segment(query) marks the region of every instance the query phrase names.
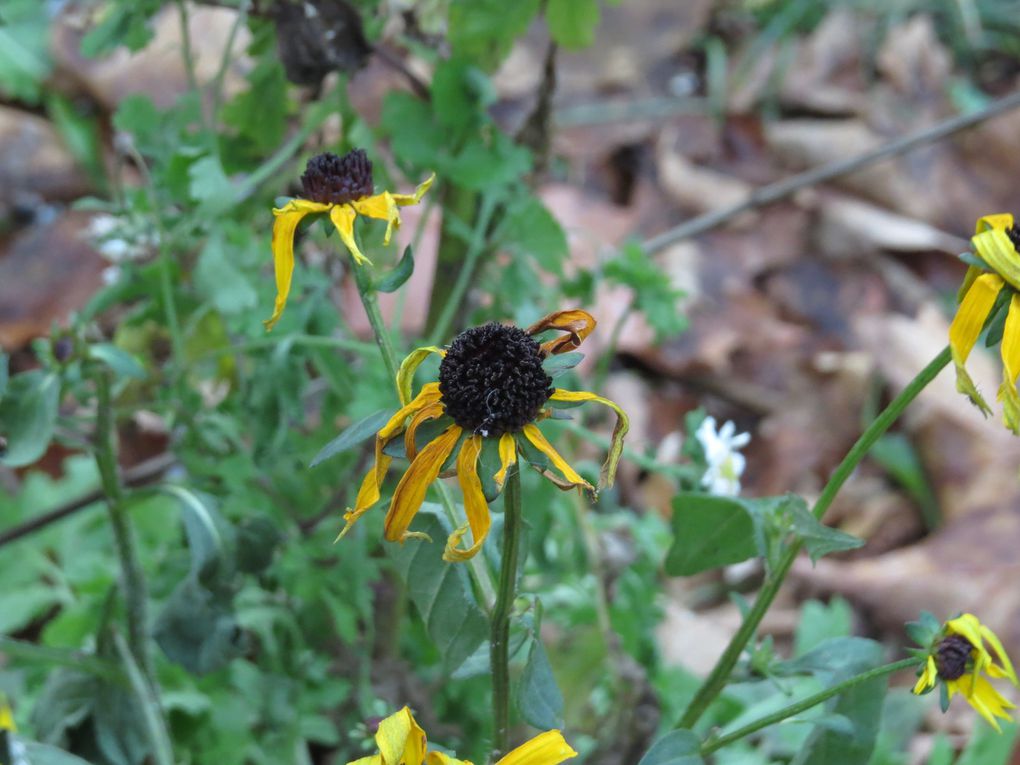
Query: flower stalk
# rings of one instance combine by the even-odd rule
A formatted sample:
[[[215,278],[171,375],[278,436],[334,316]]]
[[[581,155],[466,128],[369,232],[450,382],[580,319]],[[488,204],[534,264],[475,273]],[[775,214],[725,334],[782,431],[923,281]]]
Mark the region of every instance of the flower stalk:
[[[801,548],[801,542],[797,540],[789,546],[774,571],[770,573],[752,607],[739,628],[677,723],[676,728],[691,729],[723,689],[745,648],[754,636],[761,621],[771,605]],[[884,434],[908,406],[920,393],[951,361],[950,349],[946,347],[901,391],[867,428],[834,471],[821,493],[812,510],[815,517],[821,520],[840,489],[880,436]]]
[[[509,471],[504,492],[504,514],[503,545],[499,579],[495,603],[491,615],[490,661],[492,681],[493,737],[494,756],[498,758],[509,750],[509,720],[510,698],[509,661],[510,617],[514,600],[521,532],[523,525],[519,467],[515,465]]]
[[[397,356],[388,332],[384,323],[375,288],[370,274],[367,269],[355,266],[353,270],[356,285],[361,301],[366,313],[377,345],[380,351],[390,379],[397,380],[399,366]]]
[[[891,674],[897,671],[917,666],[918,662],[917,658],[909,658],[884,665],[854,676],[835,685],[756,720],[728,734],[710,737],[701,745],[700,754],[707,755],[774,724],[794,716],[845,692],[853,687],[879,677]]]

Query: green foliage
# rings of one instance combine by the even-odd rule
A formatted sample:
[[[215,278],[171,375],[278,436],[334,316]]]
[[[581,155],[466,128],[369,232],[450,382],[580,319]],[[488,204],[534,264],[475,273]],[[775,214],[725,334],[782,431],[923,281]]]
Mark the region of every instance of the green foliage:
[[[40,100],[43,83],[49,75],[52,67],[48,43],[49,34],[48,13],[46,5],[35,0],[5,0],[0,6],[0,92],[5,98],[20,100],[34,104]]]
[[[595,34],[600,18],[599,0],[549,0],[544,11],[550,34],[555,42],[569,49],[587,47],[594,42]]]
[[[518,686],[517,703],[522,718],[531,726],[540,730],[556,729],[563,726],[564,699],[556,681],[544,647],[540,639],[533,639],[526,663]]]
[[[687,576],[721,566],[743,561],[755,556],[758,548],[755,542],[755,525],[752,517],[740,501],[724,497],[689,493],[677,495],[673,500],[674,513],[673,518],[674,543],[669,552],[664,565],[666,572],[675,576]]]
[[[674,730],[656,742],[642,758],[637,765],[703,765],[704,761],[700,755],[700,738],[690,730]]]
[[[673,287],[667,275],[663,274],[639,243],[632,241],[624,245],[616,256],[604,264],[603,273],[608,280],[630,287],[634,292],[634,307],[641,311],[656,334],[658,340],[677,334],[687,328],[687,318],[677,309],[678,303],[683,297],[683,292]]]
[[[60,397],[60,379],[56,374],[37,370],[14,376],[7,385],[3,397],[0,401],[0,431],[6,438],[7,448],[0,456],[0,462],[11,467],[18,467],[32,464],[43,454],[53,435],[56,424]]]

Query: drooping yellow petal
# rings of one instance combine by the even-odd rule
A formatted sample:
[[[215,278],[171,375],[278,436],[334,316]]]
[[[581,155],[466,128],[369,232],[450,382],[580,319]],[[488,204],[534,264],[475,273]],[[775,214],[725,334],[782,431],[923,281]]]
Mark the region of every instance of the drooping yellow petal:
[[[594,329],[597,323],[593,316],[580,309],[573,309],[555,312],[548,315],[529,327],[525,332],[530,335],[535,335],[550,329],[566,332],[566,335],[553,339],[542,344],[541,349],[543,356],[548,356],[575,350]]]
[[[426,760],[426,765],[473,765],[470,761],[457,759],[440,752],[433,751],[428,753]]]
[[[354,761],[348,762],[347,765],[385,765],[381,755],[377,754],[375,755],[367,756]]]
[[[514,749],[498,761],[495,765],[557,765],[569,759],[576,757],[578,753],[566,742],[560,731],[552,730],[540,734],[524,744]]]
[[[517,454],[516,441],[514,437],[511,433],[504,433],[500,438],[498,444],[498,450],[500,461],[500,467],[493,477],[499,490],[502,490],[510,467],[516,464],[517,460]]]
[[[616,413],[617,419],[611,439],[611,444],[607,459],[602,468],[600,479],[600,485],[604,487],[612,487],[614,482],[619,461],[622,454],[624,438],[629,429],[629,418],[619,405],[608,399],[586,391],[569,391],[556,388],[549,400],[573,402],[593,401],[608,406]]]
[[[295,198],[282,208],[273,209],[274,220],[271,246],[273,257],[277,293],[272,316],[263,322],[267,332],[271,330],[278,321],[285,307],[291,286],[294,266],[294,241],[296,229],[301,220],[309,214],[329,211],[330,205]]]
[[[391,194],[393,201],[399,206],[406,206],[418,204],[435,180],[435,173],[432,173],[426,180],[419,184],[414,193],[409,195],[405,194]]]
[[[1020,289],[1020,256],[1005,230],[1001,228],[991,228],[974,235],[971,240],[973,248],[978,255],[991,269],[1002,277],[1015,288]]]
[[[404,541],[407,537],[407,529],[424,500],[429,485],[436,479],[462,433],[462,427],[452,424],[448,429],[422,449],[402,477],[396,489],[384,523],[384,537],[389,541]]]
[[[398,371],[396,381],[399,394],[401,398],[401,403],[405,404],[410,400],[414,374],[423,361],[432,353],[445,357],[446,351],[436,346],[427,346],[415,349],[404,358]]]
[[[436,403],[441,397],[438,383],[430,383],[425,385],[415,399],[397,411],[376,435],[374,462],[373,466],[366,474],[359,489],[354,508],[346,510],[344,517],[345,525],[337,537],[336,541],[345,536],[356,521],[379,500],[382,483],[393,458],[383,453],[386,444],[404,429],[407,418]]]
[[[417,454],[417,450],[415,442],[418,428],[425,422],[439,418],[444,414],[445,408],[440,400],[427,406],[414,415],[408,425],[404,433],[404,443],[406,456],[408,460],[413,460]]]
[[[468,528],[461,526],[449,536],[443,558],[449,562],[463,562],[473,557],[481,548],[490,530],[491,518],[489,509],[477,471],[477,463],[482,447],[482,437],[476,434],[466,439],[459,451],[456,466],[457,477],[462,491],[466,516],[473,539],[473,544],[467,548],[460,548],[460,542]]]
[[[394,228],[399,228],[401,221],[397,205],[392,195],[385,191],[379,194],[353,201],[351,205],[358,214],[372,218],[387,221],[383,244],[388,245]]]
[[[1004,420],[1008,428],[1015,434],[1020,434],[1020,396],[1017,391],[1016,384],[1020,371],[1020,294],[1014,293],[1011,298],[1003,331],[1000,350],[1004,368],[1003,379],[997,398],[1003,405]]]
[[[5,731],[17,732],[17,728],[14,721],[11,707],[1,693],[0,695],[0,731]]]
[[[1014,226],[1014,216],[1008,212],[1001,214],[995,214],[981,217],[977,222],[975,230],[976,234],[987,230],[996,229],[1005,230]]]
[[[423,730],[414,719],[409,709],[406,706],[398,712],[386,718],[380,723],[375,738],[383,765],[423,765],[427,745],[426,736]]]
[[[957,374],[957,390],[966,395],[986,414],[990,413],[990,409],[982,397],[965,369],[965,362],[978,338],[982,328],[995,303],[996,297],[1004,285],[1002,278],[996,274],[987,273],[977,277],[959,306],[950,328],[950,343],[953,359]]]
[[[357,214],[351,204],[334,205],[330,211],[330,217],[342,241],[348,249],[358,265],[371,265],[371,261],[363,254],[358,246],[354,236],[354,224]]]
[[[971,706],[991,725],[999,732],[1001,731],[996,717],[1009,720],[1012,716],[1005,710],[1017,708],[1012,703],[1000,694],[984,676],[978,676],[973,683],[965,683],[962,678],[958,681],[950,681],[947,686],[954,682],[958,685],[956,690],[963,695]]]
[[[594,488],[577,473],[546,439],[537,426],[531,423],[527,423],[522,430],[526,438],[540,451],[548,457],[554,466],[565,478],[567,487],[582,487],[594,493]]]
[[[935,685],[937,678],[937,667],[933,656],[928,656],[924,670],[914,687],[912,692],[917,695],[920,695]]]
[[[1004,647],[995,633],[985,625],[981,624],[979,630],[982,637],[988,642],[995,654],[1004,676],[1010,679],[1014,685],[1018,685],[1018,679],[1012,663],[1005,651]]]

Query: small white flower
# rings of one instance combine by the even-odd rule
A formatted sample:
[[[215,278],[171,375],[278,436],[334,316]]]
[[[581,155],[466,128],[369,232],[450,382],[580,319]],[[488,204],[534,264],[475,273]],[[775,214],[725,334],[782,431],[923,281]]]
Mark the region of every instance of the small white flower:
[[[749,444],[751,437],[749,433],[735,433],[736,427],[732,421],[727,421],[718,431],[714,417],[706,417],[697,430],[696,437],[704,451],[707,464],[707,469],[701,481],[702,486],[706,488],[713,494],[728,496],[738,496],[740,491],[740,478],[745,468],[746,460],[738,450]]]

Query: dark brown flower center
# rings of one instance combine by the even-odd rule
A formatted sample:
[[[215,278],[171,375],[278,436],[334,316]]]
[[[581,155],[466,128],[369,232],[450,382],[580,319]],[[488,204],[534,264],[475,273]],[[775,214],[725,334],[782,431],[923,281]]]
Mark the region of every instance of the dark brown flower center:
[[[343,204],[371,195],[373,191],[372,165],[363,149],[355,149],[340,157],[331,153],[320,154],[310,159],[301,178],[303,190],[302,196],[306,199],[325,204]]]
[[[962,676],[966,671],[973,647],[970,641],[960,635],[955,634],[948,636],[939,642],[936,648],[934,657],[938,674],[943,680],[955,680]]]
[[[1016,225],[1014,225],[1005,229],[1006,234],[1012,243],[1015,249],[1020,253],[1020,231]]]
[[[446,412],[461,427],[484,436],[494,437],[519,430],[535,418],[552,393],[551,379],[543,369],[539,344],[518,327],[490,323],[463,332],[455,338],[440,366],[439,385]]]

